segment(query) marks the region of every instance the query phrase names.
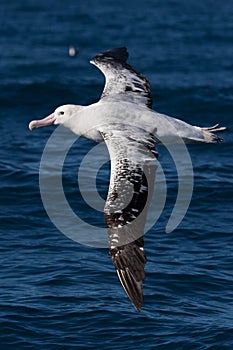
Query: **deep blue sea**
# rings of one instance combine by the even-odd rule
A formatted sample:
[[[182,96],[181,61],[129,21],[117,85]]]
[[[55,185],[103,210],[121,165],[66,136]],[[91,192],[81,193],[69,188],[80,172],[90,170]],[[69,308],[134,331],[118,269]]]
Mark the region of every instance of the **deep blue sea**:
[[[91,349],[228,350],[233,349],[233,137],[233,10],[232,1],[208,0],[199,1],[171,0],[123,1],[99,0],[77,0],[57,1],[12,0],[1,1],[0,50],[0,121],[1,227],[0,260],[0,349]],[[211,126],[218,122],[229,129],[222,135],[225,143],[208,145],[193,145],[189,147],[194,169],[194,189],[190,206],[182,222],[172,233],[165,233],[165,228],[176,199],[178,182],[173,163],[162,148],[158,149],[162,166],[166,175],[168,190],[165,207],[158,221],[145,235],[145,246],[147,254],[146,277],[144,284],[144,305],[141,312],[136,311],[129,301],[119,283],[107,249],[89,246],[70,239],[58,230],[50,220],[42,203],[39,185],[40,161],[45,146],[55,128],[49,127],[29,132],[28,121],[48,115],[58,106],[67,103],[90,104],[99,100],[104,82],[103,75],[88,61],[96,54],[109,48],[126,46],[130,54],[129,63],[150,79],[155,110],[184,120],[194,125]],[[72,209],[80,212],[84,221],[95,224],[96,240],[104,225],[102,213],[86,205],[77,186],[77,173],[80,161],[94,146],[93,142],[83,139],[73,146],[67,157],[63,174],[63,184]],[[96,182],[100,195],[104,196],[108,188],[109,169],[108,164],[100,168]],[[75,46],[77,55],[71,58],[68,53],[70,46]],[[48,176],[52,185],[55,171],[52,164]],[[81,225],[73,225],[73,231],[78,235],[82,230]],[[94,190],[90,179],[90,194]],[[60,152],[61,142],[55,152]]]

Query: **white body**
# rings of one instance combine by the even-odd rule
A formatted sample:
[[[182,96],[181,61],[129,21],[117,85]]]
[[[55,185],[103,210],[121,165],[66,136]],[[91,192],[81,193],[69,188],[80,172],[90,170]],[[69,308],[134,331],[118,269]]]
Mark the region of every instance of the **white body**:
[[[208,132],[208,128],[203,128],[191,125],[181,120],[158,113],[144,106],[136,105],[130,102],[124,102],[120,103],[116,102],[105,102],[100,100],[100,101],[94,104],[87,106],[67,105],[59,107],[55,112],[56,116],[55,124],[62,124],[63,126],[68,128],[77,135],[81,135],[97,142],[103,141],[103,138],[100,132],[106,128],[109,129],[110,125],[114,131],[116,125],[121,126],[122,130],[126,129],[130,130],[130,127],[137,128],[143,132],[154,134],[158,144],[164,143],[176,143],[182,139],[185,143],[206,142],[214,142],[214,138],[212,134],[212,129]],[[59,118],[59,112],[62,108],[63,111],[70,110],[70,115],[67,111],[67,116],[63,115]],[[220,129],[214,129],[213,131],[220,131]]]

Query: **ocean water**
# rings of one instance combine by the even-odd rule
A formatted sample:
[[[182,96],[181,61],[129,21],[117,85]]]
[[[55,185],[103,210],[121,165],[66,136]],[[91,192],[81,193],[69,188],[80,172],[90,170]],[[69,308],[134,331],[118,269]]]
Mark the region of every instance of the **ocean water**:
[[[231,1],[205,0],[201,2],[176,0],[118,1],[69,0],[62,2],[51,0],[37,2],[33,0],[12,0],[1,4],[0,67],[1,91],[0,95],[1,211],[0,278],[0,349],[157,349],[162,350],[194,349],[233,350],[233,184],[232,143],[233,67],[233,9]],[[145,245],[148,259],[144,287],[144,304],[142,312],[137,312],[127,298],[119,283],[107,249],[93,247],[70,239],[55,227],[48,216],[41,200],[39,183],[40,163],[44,148],[55,128],[51,127],[29,132],[28,121],[50,114],[57,106],[66,103],[89,104],[99,100],[104,81],[103,76],[89,61],[96,53],[118,46],[126,46],[130,54],[129,63],[148,77],[151,83],[155,110],[183,119],[194,125],[210,126],[218,122],[229,128],[224,134],[224,144],[189,146],[194,172],[194,190],[189,209],[180,225],[170,234],[165,234],[165,228],[176,199],[178,182],[174,164],[163,148],[159,149],[161,164],[165,172],[168,190],[165,207],[158,221],[145,235]],[[96,145],[83,138],[72,146],[67,156],[63,177],[63,183],[70,205],[89,224],[93,224],[96,240],[104,228],[103,214],[86,204],[80,193],[77,183],[77,173],[81,160]],[[99,193],[103,198],[108,188],[109,163],[100,167],[96,180]],[[52,187],[56,164],[51,163],[49,178]],[[68,55],[69,46],[75,46],[77,53],[74,58]],[[82,224],[72,227],[78,238]],[[90,194],[94,183],[89,168]],[[55,150],[57,155],[63,146],[61,142]],[[65,220],[65,214],[61,211],[59,215]]]

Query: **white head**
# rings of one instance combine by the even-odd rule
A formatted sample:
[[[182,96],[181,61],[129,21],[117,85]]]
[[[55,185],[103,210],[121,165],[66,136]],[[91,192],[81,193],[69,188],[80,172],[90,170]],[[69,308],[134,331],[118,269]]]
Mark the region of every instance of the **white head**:
[[[72,116],[83,108],[83,106],[77,105],[68,104],[59,107],[51,114],[48,116],[40,120],[34,120],[29,123],[29,129],[32,130],[35,128],[52,125],[57,125],[59,124],[64,125],[66,121],[72,117]]]

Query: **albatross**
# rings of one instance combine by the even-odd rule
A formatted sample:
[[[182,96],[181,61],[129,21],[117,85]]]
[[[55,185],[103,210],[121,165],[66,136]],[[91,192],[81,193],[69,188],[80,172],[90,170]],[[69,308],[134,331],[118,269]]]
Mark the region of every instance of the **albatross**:
[[[29,125],[30,130],[49,125],[62,125],[78,135],[84,136],[96,142],[105,142],[110,155],[111,165],[111,170],[109,188],[104,210],[104,214],[108,236],[110,253],[114,265],[120,282],[130,300],[137,310],[141,310],[143,302],[143,281],[145,277],[144,269],[146,262],[143,237],[147,211],[153,189],[156,167],[157,153],[155,147],[160,144],[187,143],[218,143],[223,140],[214,133],[224,131],[226,127],[221,127],[217,124],[212,127],[202,127],[190,125],[183,121],[157,112],[152,110],[152,98],[148,79],[127,63],[128,53],[125,47],[112,49],[96,55],[90,62],[100,69],[105,77],[105,84],[100,101],[87,106],[69,104],[60,106],[51,114],[43,119],[31,121]]]

